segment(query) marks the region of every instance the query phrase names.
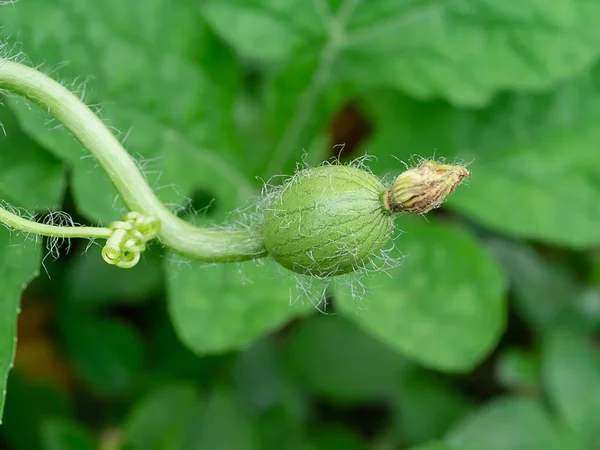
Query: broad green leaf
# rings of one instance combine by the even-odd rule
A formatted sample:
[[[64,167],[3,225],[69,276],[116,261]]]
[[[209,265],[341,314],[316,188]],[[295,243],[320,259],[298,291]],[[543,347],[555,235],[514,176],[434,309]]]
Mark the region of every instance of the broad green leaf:
[[[285,348],[281,348],[272,336],[254,342],[240,354],[232,371],[235,386],[239,397],[258,411],[263,412],[267,410],[281,406],[294,420],[299,422],[304,419],[307,413],[300,391],[300,387],[294,383],[286,369],[283,357],[285,353]]]
[[[261,449],[284,450],[305,450],[302,446],[305,425],[310,413],[310,403],[301,388],[286,371],[283,357],[286,348],[278,344],[277,336],[270,336],[254,341],[248,348],[241,352],[232,371],[235,394],[240,401],[258,420],[258,424],[261,441]]]
[[[303,314],[311,313],[314,309],[302,303],[302,299],[296,290],[295,279],[290,272],[284,271],[269,261],[262,263],[252,261],[240,264],[232,264],[204,265],[183,260],[173,256],[166,266],[168,300],[170,313],[176,331],[183,343],[198,354],[226,352],[245,346],[254,340],[280,327],[293,317]]]
[[[217,197],[219,207],[226,211],[238,206],[250,193],[247,179],[238,163],[234,149],[237,145],[231,112],[239,83],[239,70],[232,57],[219,45],[202,20],[195,3],[184,0],[127,1],[113,0],[104,2],[65,0],[49,3],[44,0],[31,0],[3,9],[1,34],[22,43],[21,49],[35,65],[43,63],[53,77],[62,79],[73,89],[85,95],[86,103],[95,105],[109,125],[118,131],[128,150],[142,164],[151,183],[165,203],[180,207],[195,188],[205,188]],[[34,109],[30,111],[22,101],[11,101],[25,129],[46,146],[73,166],[74,197],[80,211],[93,221],[119,218],[120,202],[113,206],[117,194],[92,158],[80,158],[88,153],[63,130],[50,130],[57,124],[46,125],[47,115]]]
[[[219,450],[259,450],[259,440],[255,423],[252,421],[253,417],[246,414],[229,390],[219,389],[214,391],[208,400],[206,406],[195,418],[186,442],[182,449],[187,450],[200,450],[204,449]]]
[[[64,311],[60,319],[61,336],[66,348],[67,353],[74,367],[80,376],[93,390],[103,393],[119,393],[132,387],[144,365],[144,351],[142,339],[133,328],[118,320]]]
[[[260,411],[267,409],[280,401],[285,387],[285,378],[281,360],[274,342],[267,337],[255,341],[240,354],[232,371],[235,387],[237,391],[237,396]]]
[[[11,377],[3,423],[0,429],[0,433],[3,442],[7,443],[12,448],[23,450],[43,450],[41,427],[45,421],[53,419],[64,419],[72,413],[72,407],[65,394],[55,386],[29,380],[26,376],[16,371]]]
[[[164,386],[152,392],[136,406],[127,420],[124,427],[124,443],[126,448],[132,450],[168,450],[182,447],[187,437],[188,429],[193,426],[192,419],[200,404],[199,396],[194,387],[189,385],[179,384]]]
[[[15,233],[11,233],[0,224],[0,361],[0,422],[1,422],[7,388],[7,381],[9,372],[13,365],[17,335],[17,319],[20,309],[20,297],[29,282],[38,275],[41,255],[41,246],[22,236]]]
[[[510,279],[514,295],[515,307],[522,318],[531,326],[539,330],[547,329],[561,323],[571,323],[578,327],[587,326],[590,321],[587,315],[578,313],[576,300],[581,294],[581,289],[577,284],[573,275],[564,267],[543,258],[530,247],[517,242],[513,242],[502,239],[492,239],[487,241],[486,245],[502,265]]]
[[[267,77],[264,87],[265,93],[263,112],[263,132],[267,140],[264,146],[267,150],[262,159],[261,173],[266,177],[292,172],[299,161],[305,161],[312,165],[316,165],[330,157],[333,152],[324,141],[324,126],[354,92],[352,88],[343,84],[328,85],[328,73],[323,72],[317,78],[315,72],[319,70],[320,61],[307,55],[300,54],[285,69]]]
[[[41,426],[41,435],[42,445],[44,450],[93,450],[97,448],[94,438],[91,433],[76,423],[63,420],[52,419],[43,422]]]
[[[506,397],[488,403],[456,425],[446,436],[446,441],[452,446],[461,446],[466,449],[473,450],[530,450],[535,449],[554,450],[562,450],[560,433],[558,427],[552,421],[548,414],[536,400],[526,398]]]
[[[600,435],[598,427],[600,412],[600,355],[596,349],[592,348],[592,344],[573,334],[558,331],[547,336],[544,345],[544,350],[542,356],[542,375],[548,397],[561,418],[577,432],[589,439],[595,439],[596,443],[600,442]]]
[[[343,317],[319,315],[311,318],[298,326],[289,337],[285,354],[288,366],[299,383],[318,395],[343,403],[361,403],[386,399],[394,389],[396,383],[404,366],[402,359],[384,344],[363,331],[355,324]]]
[[[48,153],[22,131],[15,117],[8,107],[2,104],[2,99],[0,96],[0,201],[7,202],[13,206],[25,208],[31,212],[57,207],[61,200],[64,188],[64,177],[63,168],[59,160]]]
[[[353,92],[352,88],[344,84],[325,86],[322,79],[308,84],[313,72],[318,64],[318,60],[310,55],[299,54],[292,63],[278,70],[263,74],[264,65],[251,65],[249,70],[254,76],[242,94],[237,104],[236,114],[238,129],[245,145],[243,154],[246,171],[254,176],[260,175],[266,179],[279,175],[292,173],[298,163],[302,161],[314,166],[331,157],[332,151],[328,142],[327,130],[324,124],[330,120]]]
[[[414,445],[440,438],[447,432],[451,425],[455,424],[471,407],[470,401],[446,383],[422,370],[413,370],[406,373],[400,380],[392,398],[392,407],[395,431],[400,441]]]
[[[140,262],[134,268],[125,270],[109,265],[101,258],[101,246],[91,246],[86,252],[75,256],[69,261],[65,273],[64,299],[71,305],[79,307],[93,307],[121,303],[136,303],[146,301],[161,294],[164,282],[162,260],[157,252],[148,250],[144,252]]]
[[[484,226],[515,237],[548,242],[580,249],[600,243],[600,210],[596,207],[600,189],[597,169],[600,165],[600,154],[597,150],[597,143],[600,139],[600,130],[596,125],[600,109],[600,64],[587,73],[559,86],[552,94],[523,95],[517,94],[499,96],[491,106],[484,110],[460,110],[441,102],[421,103],[387,92],[365,96],[365,105],[378,129],[366,150],[379,158],[372,165],[377,173],[397,173],[405,168],[395,157],[407,161],[413,153],[426,158],[446,156],[451,163],[456,160],[468,162],[473,175],[449,197],[448,206]]]
[[[551,5],[539,0],[523,0],[517,8],[489,0],[427,1],[403,0],[326,0],[306,2],[301,0],[237,0],[233,1],[207,0],[203,7],[204,17],[244,56],[283,65],[302,55],[311,55],[319,62],[306,82],[315,87],[347,79],[360,86],[386,85],[395,87],[421,98],[442,96],[463,104],[483,104],[496,91],[507,88],[536,89],[552,87],[556,81],[567,78],[590,66],[599,56],[600,32],[597,27],[600,5],[594,1],[560,0]]]
[[[404,231],[395,241],[395,249],[391,256],[399,259],[405,256],[400,266],[385,273],[380,273],[362,280],[366,288],[364,298],[354,299],[350,290],[337,286],[336,299],[340,312],[389,345],[424,365],[445,371],[466,371],[482,360],[495,346],[504,326],[504,299],[505,283],[497,265],[469,234],[456,227],[402,217],[398,219],[398,226]]]

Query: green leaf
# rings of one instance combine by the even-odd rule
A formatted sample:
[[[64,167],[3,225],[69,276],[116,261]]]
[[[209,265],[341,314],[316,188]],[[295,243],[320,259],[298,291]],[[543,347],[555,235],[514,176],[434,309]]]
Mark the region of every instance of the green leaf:
[[[308,388],[315,394],[343,403],[373,402],[387,398],[394,389],[395,385],[404,366],[402,359],[389,348],[379,341],[363,331],[355,324],[342,317],[320,315],[311,318],[298,326],[289,337],[285,354],[288,365],[300,384]]]
[[[248,407],[250,413],[258,418],[258,426],[261,439],[261,448],[276,450],[304,450],[302,446],[305,424],[310,412],[310,403],[301,388],[289,374],[285,367],[283,357],[286,348],[281,346],[276,336],[271,336],[255,341],[240,354],[232,371],[235,394],[242,404]]]
[[[597,426],[600,415],[600,354],[588,343],[574,334],[558,331],[546,336],[542,357],[542,375],[548,396],[561,418],[578,433],[587,438],[595,438],[596,442],[600,442],[600,434]]]
[[[422,370],[413,370],[406,373],[402,378],[392,398],[392,408],[396,433],[400,441],[413,445],[429,441],[443,436],[453,424],[457,422],[471,407],[471,403],[456,390],[452,388],[441,380]]]
[[[93,450],[97,448],[94,438],[91,433],[76,423],[63,420],[52,419],[43,422],[41,426],[41,437],[44,450]]]
[[[325,126],[353,93],[353,89],[345,84],[328,85],[327,69],[320,66],[321,61],[308,55],[301,54],[283,70],[266,77],[264,85],[265,95],[263,110],[263,134],[267,136],[266,150],[261,160],[260,173],[267,177],[292,172],[299,161],[305,161],[309,164],[316,165],[329,158],[332,152],[323,135]],[[254,154],[254,148],[250,152]]]
[[[0,96],[0,200],[8,202],[14,206],[26,208],[30,211],[54,208],[60,204],[64,188],[64,178],[63,167],[59,160],[48,153],[22,131],[14,115],[7,106],[3,105]]]
[[[558,429],[547,413],[536,400],[516,397],[506,397],[488,403],[455,426],[446,437],[446,441],[452,446],[461,446],[466,449],[479,450],[529,450],[534,449],[555,450],[562,450],[561,437]]]
[[[205,188],[218,198],[218,206],[227,212],[245,200],[251,189],[234,150],[237,146],[231,113],[239,84],[240,72],[232,57],[221,48],[204,23],[194,2],[158,0],[110,1],[99,3],[84,3],[62,0],[50,4],[42,0],[31,0],[3,10],[1,35],[7,36],[10,43],[17,37],[23,44],[20,48],[35,65],[42,62],[76,91],[85,93],[87,104],[100,105],[101,114],[126,142],[127,148],[143,165],[151,183],[165,203],[181,206],[196,188]],[[106,176],[86,154],[64,129],[50,131],[45,113],[32,111],[21,101],[11,101],[24,128],[48,148],[73,166],[74,196],[78,209],[93,221],[116,219],[119,215],[120,202],[113,206],[116,195]],[[139,24],[131,35],[131,23]]]
[[[246,414],[230,392],[226,390],[215,390],[208,400],[206,407],[197,415],[186,444],[182,448],[186,450],[199,449],[224,450],[258,450],[260,447],[256,428],[250,416]]]
[[[7,398],[3,424],[0,428],[0,433],[4,442],[8,443],[11,448],[22,450],[43,450],[43,445],[41,431],[42,424],[47,420],[60,418],[65,419],[71,412],[71,406],[66,396],[57,386],[31,381],[17,371],[11,377],[10,387]]]
[[[20,310],[20,297],[29,282],[39,274],[39,267],[41,255],[41,246],[18,234],[13,234],[0,225],[0,284],[2,288],[0,294],[0,422],[1,422],[7,388],[8,374],[13,365],[17,335],[17,316]]]
[[[132,387],[144,364],[144,351],[142,339],[132,328],[125,323],[117,320],[64,311],[61,315],[60,322],[62,338],[71,362],[83,380],[93,389],[102,393],[119,393]]]
[[[258,411],[263,412],[270,409],[280,407],[283,412],[296,422],[301,422],[307,413],[299,385],[293,383],[282,358],[285,351],[273,337],[267,337],[255,341],[240,354],[232,371],[237,396]]]
[[[182,447],[187,437],[188,429],[193,425],[192,420],[200,403],[198,394],[193,386],[182,384],[174,384],[160,387],[151,393],[136,406],[127,420],[124,427],[124,443],[126,448],[132,450],[168,450]]]
[[[294,277],[270,261],[235,264],[204,265],[183,260],[173,256],[166,265],[168,301],[170,314],[176,331],[183,343],[198,354],[225,352],[239,348],[285,324],[291,318],[312,312],[311,307],[301,304],[296,290]]]
[[[545,258],[526,245],[497,238],[486,239],[486,245],[501,263],[512,282],[515,306],[522,319],[530,326],[539,331],[545,331],[559,327],[592,333],[600,327],[600,290],[592,286],[585,286],[577,282],[577,267],[573,268],[568,259],[555,261],[550,258]]]
[[[592,1],[562,0],[549,6],[536,0],[525,0],[515,9],[502,3],[483,0],[441,1],[380,0],[372,1],[346,0],[326,0],[308,3],[297,0],[286,0],[275,3],[265,0],[237,0],[233,1],[207,0],[203,8],[204,16],[242,55],[283,65],[302,55],[309,55],[320,62],[308,79],[311,86],[348,80],[360,86],[388,85],[401,89],[421,98],[444,96],[457,103],[482,105],[496,91],[507,88],[536,89],[552,87],[558,80],[565,79],[589,67],[599,55],[600,34],[596,25],[600,5]]]
[[[75,306],[94,307],[117,303],[136,303],[146,301],[160,294],[163,289],[164,280],[162,264],[162,260],[156,251],[145,251],[139,263],[134,268],[125,270],[106,264],[101,256],[101,246],[92,246],[84,253],[80,254],[69,260],[65,275],[64,299],[71,305]]]
[[[395,242],[396,249],[390,256],[400,259],[405,256],[400,267],[361,280],[367,289],[363,299],[354,299],[351,290],[343,286],[337,286],[337,304],[341,313],[396,349],[424,365],[445,371],[467,371],[489,354],[496,344],[504,326],[504,299],[505,283],[497,265],[469,234],[456,227],[417,220],[402,216],[397,225],[404,231]]]
[[[515,306],[520,315],[529,325],[538,330],[543,330],[561,324],[570,324],[578,328],[588,328],[591,322],[588,316],[577,309],[576,299],[581,295],[581,288],[577,284],[572,273],[565,267],[544,258],[529,247],[523,244],[502,239],[492,239],[487,241],[486,245],[500,262],[511,281],[511,286],[514,291]]]
[[[378,157],[372,166],[377,173],[397,173],[405,168],[396,158],[408,161],[411,155],[447,157],[449,161],[468,161],[474,175],[448,198],[448,207],[493,230],[519,238],[530,239],[581,249],[600,243],[600,211],[597,207],[600,189],[596,168],[600,165],[600,154],[597,150],[600,132],[596,124],[600,108],[600,64],[587,73],[559,86],[553,94],[535,95],[509,94],[498,96],[493,105],[484,110],[460,110],[441,102],[422,103],[385,92],[365,96],[365,104],[378,129],[366,151]]]

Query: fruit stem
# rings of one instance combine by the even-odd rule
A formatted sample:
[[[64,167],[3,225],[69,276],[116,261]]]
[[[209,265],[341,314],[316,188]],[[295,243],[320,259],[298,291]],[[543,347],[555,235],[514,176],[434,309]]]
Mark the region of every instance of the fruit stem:
[[[168,247],[177,253],[199,260],[217,262],[238,261],[257,258],[265,255],[264,245],[259,235],[250,229],[201,228],[184,221],[172,213],[157,197],[138,168],[135,162],[108,128],[82,101],[60,84],[37,70],[9,60],[0,60],[0,88],[27,98],[49,112],[54,117],[60,121],[93,155],[99,162],[131,211],[158,219],[161,225],[159,239]]]

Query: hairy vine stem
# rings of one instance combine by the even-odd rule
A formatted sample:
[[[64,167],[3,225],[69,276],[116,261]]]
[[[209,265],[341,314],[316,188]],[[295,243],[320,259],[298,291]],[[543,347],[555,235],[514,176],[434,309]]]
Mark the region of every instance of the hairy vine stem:
[[[11,228],[30,233],[52,237],[61,238],[88,238],[92,239],[97,238],[109,238],[112,232],[110,228],[96,227],[74,226],[59,226],[40,223],[25,219],[0,207],[0,222]]]
[[[0,88],[27,98],[47,111],[67,128],[92,154],[103,168],[131,211],[157,220],[160,225],[159,239],[168,247],[177,253],[199,260],[215,262],[241,261],[265,256],[266,252],[261,236],[248,229],[199,228],[175,216],[156,196],[131,157],[112,133],[94,113],[76,96],[60,84],[39,71],[19,63],[8,60],[0,60]],[[108,237],[113,235],[113,230],[106,228],[82,227],[56,227],[28,221],[3,210],[0,214],[0,220],[15,228],[38,234],[63,237]],[[139,249],[139,242],[131,247]]]

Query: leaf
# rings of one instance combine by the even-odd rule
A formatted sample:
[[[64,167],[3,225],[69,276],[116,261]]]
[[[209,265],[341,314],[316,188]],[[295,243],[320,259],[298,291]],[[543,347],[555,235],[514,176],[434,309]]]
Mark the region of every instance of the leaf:
[[[20,310],[20,296],[30,281],[39,275],[39,267],[41,255],[40,245],[12,233],[0,225],[0,284],[2,288],[0,294],[0,424],[1,422],[7,388],[8,374],[13,365],[17,335],[17,316]]]
[[[470,401],[446,383],[422,370],[413,370],[406,373],[400,380],[392,398],[392,408],[396,433],[399,439],[403,442],[414,445],[442,437],[452,425],[456,423],[471,407]]]
[[[367,289],[363,299],[353,300],[352,291],[338,285],[335,297],[340,313],[389,345],[420,363],[433,368],[446,371],[467,371],[484,358],[495,346],[504,326],[504,299],[505,283],[497,265],[469,234],[455,227],[400,217],[398,225],[404,232],[397,239],[392,257],[400,258],[404,255],[401,266],[386,273],[379,273],[362,281]]]
[[[234,384],[238,397],[261,413],[280,406],[284,413],[296,422],[301,422],[307,413],[300,387],[292,381],[283,361],[284,350],[274,338],[270,336],[263,339],[255,340],[250,346],[240,353],[232,372]]]
[[[262,339],[256,340],[246,349],[240,353],[232,370],[233,386],[235,390],[235,395],[251,414],[258,419],[258,427],[261,439],[261,448],[267,449],[294,450],[305,450],[302,446],[305,424],[310,412],[310,403],[299,385],[295,383],[285,367],[283,359],[285,349],[278,341],[277,336],[269,336]]]
[[[281,173],[292,173],[300,160],[314,166],[331,157],[331,150],[325,136],[324,124],[327,124],[351,94],[352,90],[347,85],[327,85],[327,73],[319,68],[320,60],[301,54],[281,71],[266,75],[263,84],[263,93],[260,121],[254,126],[259,128],[263,140],[262,145],[249,148],[245,151],[256,156],[256,170],[265,177],[277,176]],[[320,69],[319,76],[314,73]]]
[[[44,383],[34,382],[29,380],[16,370],[11,376],[10,387],[7,398],[3,425],[0,429],[3,440],[12,448],[16,448],[20,450],[41,450],[43,446],[41,431],[41,426],[44,421],[55,419],[63,419],[72,413],[72,406],[65,395],[57,386]]]
[[[395,0],[362,1],[358,0],[325,0],[310,2],[286,0],[275,3],[265,0],[238,0],[226,2],[209,0],[203,6],[204,16],[218,32],[244,56],[284,65],[300,55],[310,55],[320,62],[308,79],[310,85],[321,85],[347,80],[360,86],[394,86],[420,98],[443,96],[459,104],[482,105],[497,91],[508,88],[529,89],[548,88],[590,66],[597,59],[600,36],[596,24],[600,6],[594,1],[561,0],[548,8],[546,3],[535,0],[524,0],[517,9],[493,1]]]
[[[589,439],[594,438],[600,443],[600,435],[598,431],[598,417],[600,417],[600,356],[595,348],[574,334],[563,331],[558,331],[547,336],[544,342],[542,357],[542,377],[548,397],[561,418],[575,431]]]
[[[466,449],[507,450],[528,450],[533,449],[562,450],[560,433],[546,411],[533,399],[514,397],[505,397],[488,403],[455,426],[448,434],[445,439],[451,446],[461,446]]]
[[[96,443],[91,433],[76,423],[63,420],[52,419],[43,422],[41,426],[41,437],[44,450],[92,450],[96,449]]]
[[[93,390],[103,393],[120,393],[132,387],[144,364],[144,351],[142,339],[132,328],[125,323],[117,320],[64,311],[61,315],[61,334],[69,357],[78,374]]]
[[[365,151],[379,158],[373,162],[373,170],[380,173],[397,173],[405,168],[394,157],[408,161],[411,155],[446,157],[450,161],[468,161],[473,174],[464,187],[460,186],[449,198],[447,206],[491,230],[523,239],[531,239],[579,249],[600,243],[600,211],[597,207],[597,200],[600,195],[600,183],[597,169],[600,165],[600,154],[597,150],[600,133],[596,123],[600,108],[600,64],[589,72],[559,86],[553,94],[537,95],[507,94],[500,97],[486,110],[459,110],[441,102],[421,103],[386,92],[374,93],[365,98],[364,105],[379,128]]]
[[[566,268],[552,262],[538,254],[530,247],[519,243],[496,238],[486,241],[487,246],[502,265],[510,279],[512,288],[515,294],[515,306],[520,315],[529,325],[538,330],[548,329],[559,324],[570,323],[577,327],[588,327],[590,321],[586,314],[582,314],[577,310],[575,299],[581,295],[581,288],[577,284],[572,273]]]
[[[186,443],[182,448],[186,450],[198,449],[225,450],[258,450],[259,442],[255,426],[250,416],[246,415],[229,391],[216,389],[211,395],[204,410],[199,413],[191,430]]]
[[[404,366],[403,361],[393,351],[346,319],[338,316],[317,316],[309,319],[298,326],[290,335],[285,354],[288,365],[301,386],[305,386],[315,394],[342,403],[365,403],[386,399],[394,389],[395,385]]]
[[[126,448],[132,450],[167,450],[175,448],[182,448],[196,411],[200,404],[199,396],[194,387],[186,384],[174,384],[160,387],[151,393],[137,405],[128,418],[124,427],[124,443]]]
[[[64,175],[62,165],[58,159],[49,154],[34,141],[22,132],[15,117],[8,107],[2,104],[2,99],[0,96],[0,200],[5,201],[17,207],[22,207],[32,211],[54,208],[60,204],[64,188]]]
[[[157,252],[146,250],[138,265],[131,269],[125,270],[106,264],[101,256],[101,247],[92,245],[85,253],[74,256],[68,263],[65,273],[65,288],[63,297],[66,302],[73,306],[95,307],[117,303],[135,303],[147,301],[158,295],[162,292],[164,282],[162,260]]]
[[[22,50],[35,65],[44,61],[54,77],[60,77],[76,91],[84,92],[88,104],[100,105],[101,114],[126,142],[128,150],[143,165],[151,183],[166,204],[181,206],[196,188],[207,189],[218,198],[218,205],[226,211],[236,208],[252,191],[234,150],[237,146],[231,113],[239,84],[239,70],[232,57],[223,51],[203,22],[194,3],[183,0],[174,3],[166,0],[122,2],[118,0],[96,3],[61,0],[51,5],[43,0],[31,0],[3,10],[3,27],[0,33],[14,43],[15,35],[23,43]],[[73,166],[74,196],[78,209],[95,222],[101,219],[105,222],[117,218],[121,204],[113,205],[116,193],[104,173],[97,168],[94,160],[80,158],[86,154],[64,129],[52,131],[46,123],[47,114],[32,112],[23,102],[11,100],[23,127],[39,141]],[[135,34],[131,34],[131,24],[135,24]]]
[[[223,264],[208,266],[173,257],[166,265],[169,311],[176,331],[183,343],[197,354],[216,353],[231,351],[239,348],[285,324],[291,318],[312,312],[309,307],[299,304],[293,276],[268,260],[263,264],[256,262],[248,262],[240,264]]]

